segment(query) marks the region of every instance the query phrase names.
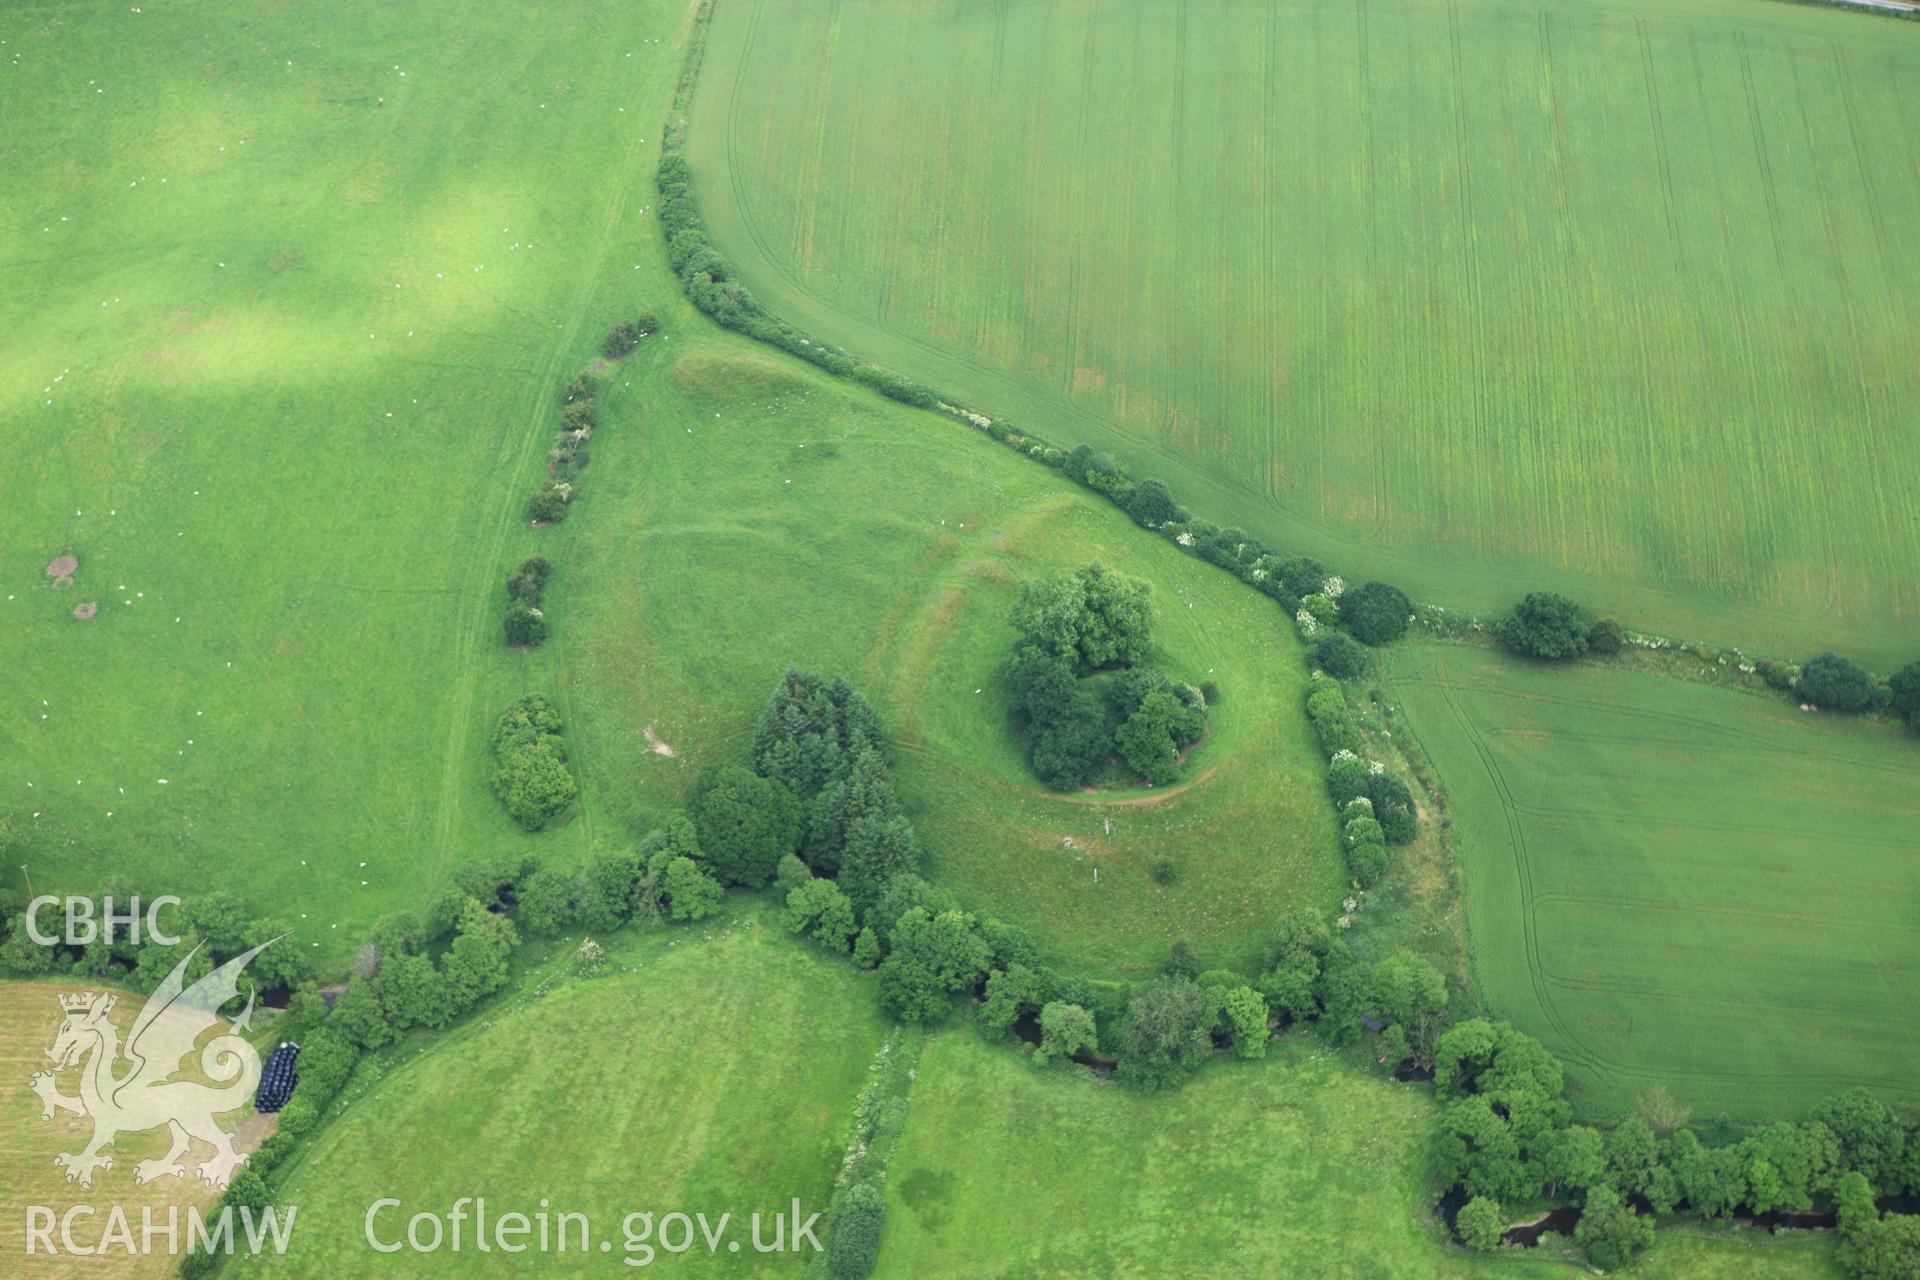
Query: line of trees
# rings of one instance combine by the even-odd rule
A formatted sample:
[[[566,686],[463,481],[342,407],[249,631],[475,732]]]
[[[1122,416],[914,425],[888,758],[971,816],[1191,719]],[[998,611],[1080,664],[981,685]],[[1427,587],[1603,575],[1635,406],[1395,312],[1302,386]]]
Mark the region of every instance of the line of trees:
[[[382,923],[354,963],[355,975],[332,1003],[314,986],[309,964],[286,922],[253,916],[235,896],[217,889],[183,902],[177,943],[96,942],[83,947],[38,943],[28,934],[21,908],[10,893],[0,894],[0,967],[19,977],[41,977],[59,973],[151,993],[182,960],[189,961],[181,979],[190,985],[227,961],[275,938],[250,964],[234,1005],[272,990],[291,990],[287,1008],[273,1026],[279,1038],[299,1043],[298,1081],[271,1135],[250,1153],[223,1193],[222,1204],[262,1209],[272,1198],[270,1179],[321,1124],[328,1105],[344,1089],[367,1050],[381,1048],[411,1026],[442,1027],[505,984],[508,954],[517,940],[511,921],[482,907],[478,894],[497,905],[500,887],[523,874],[529,864],[502,869],[480,865],[461,868],[450,887],[417,910]],[[179,1274],[191,1280],[213,1273],[221,1256],[198,1251],[183,1257]],[[103,911],[109,900],[124,906],[131,892],[114,884],[96,902]]]
[[[1386,582],[1369,581],[1347,592],[1341,579],[1309,556],[1285,556],[1240,529],[1215,525],[1184,510],[1163,481],[1133,478],[1118,459],[1083,444],[1069,451],[1015,426],[945,401],[935,390],[812,339],[765,309],[736,279],[707,237],[692,194],[692,172],[685,156],[685,102],[677,98],[658,173],[662,219],[670,261],[693,303],[720,323],[913,406],[940,410],[1110,499],[1139,524],[1228,571],[1289,607],[1303,635],[1314,642],[1314,663],[1342,680],[1360,674],[1366,665],[1365,650],[1323,636],[1333,626],[1367,646],[1388,645],[1406,633],[1413,611],[1406,593]],[[1554,592],[1531,592],[1495,630],[1500,639],[1518,653],[1548,661],[1622,652],[1627,635],[1616,619],[1589,617],[1577,604]],[[1888,706],[1905,722],[1920,730],[1920,662],[1911,663],[1887,685],[1880,685],[1851,661],[1828,654],[1809,662],[1813,677],[1779,663],[1761,665],[1762,676],[1808,701],[1834,710],[1861,711]],[[1055,739],[1062,752],[1051,771],[1068,787],[1095,734],[1089,717],[1069,719]],[[682,78],[682,95],[690,97],[702,36]],[[1767,673],[1769,667],[1792,671],[1783,684]]]
[[[561,391],[560,422],[548,459],[548,475],[528,498],[525,509],[526,519],[539,525],[564,520],[570,504],[578,495],[578,478],[590,460],[590,442],[598,424],[600,386],[591,372],[579,372]],[[608,360],[620,360],[637,348],[641,340],[658,331],[660,319],[651,311],[643,310],[633,319],[617,323],[602,340],[601,351]]]
[[[1597,1267],[1620,1267],[1653,1241],[1653,1215],[1690,1214],[1709,1219],[1836,1206],[1853,1275],[1870,1280],[1920,1274],[1920,1217],[1881,1216],[1873,1196],[1920,1192],[1920,1112],[1899,1115],[1862,1088],[1821,1102],[1805,1123],[1768,1123],[1731,1145],[1709,1146],[1686,1123],[1689,1114],[1660,1089],[1643,1098],[1638,1112],[1607,1130],[1572,1123],[1561,1063],[1536,1040],[1506,1024],[1478,1018],[1459,1023],[1440,1036],[1434,1049],[1434,1085],[1445,1105],[1432,1156],[1446,1191],[1468,1197],[1456,1220],[1456,1232],[1470,1248],[1496,1248],[1506,1232],[1502,1204],[1532,1203],[1543,1197],[1583,1208],[1574,1239]]]
[[[223,1204],[260,1210],[273,1200],[272,1177],[323,1123],[329,1104],[343,1091],[368,1053],[387,1046],[412,1027],[443,1028],[505,986],[518,933],[504,912],[512,900],[511,885],[532,871],[531,860],[471,863],[457,870],[450,885],[413,911],[383,920],[357,956],[349,982],[332,1001],[310,985],[296,992],[276,1029],[281,1038],[299,1044],[297,1085],[279,1113],[275,1131],[251,1154],[223,1193]],[[195,1250],[182,1259],[180,1276],[192,1280],[214,1273],[223,1256]],[[254,961],[255,968],[273,952],[271,948]]]
[[[1327,787],[1342,830],[1342,843],[1352,880],[1361,889],[1373,887],[1385,873],[1391,861],[1387,846],[1409,844],[1418,834],[1418,812],[1410,787],[1380,762],[1364,759],[1356,749],[1364,745],[1365,737],[1354,725],[1340,682],[1324,671],[1316,671],[1310,679],[1306,701],[1307,715],[1329,757]]]
[[[1068,450],[1014,426],[949,402],[933,388],[812,338],[766,309],[740,282],[708,236],[693,194],[693,172],[685,153],[686,117],[704,50],[710,3],[696,15],[694,34],[664,135],[657,181],[660,219],[669,261],[691,302],[717,323],[777,347],[835,375],[852,379],[904,404],[944,412],[1110,499],[1138,524],[1234,574],[1292,610],[1309,639],[1325,625],[1339,625],[1369,647],[1390,643],[1406,633],[1412,610],[1404,591],[1382,582],[1366,582],[1345,602],[1338,602],[1340,579],[1308,556],[1285,556],[1240,529],[1219,527],[1184,510],[1163,480],[1135,477],[1115,458],[1084,445]]]
[[[834,1280],[864,1280],[876,1263],[885,1217],[884,1181],[904,1126],[922,1040],[910,1034],[897,1045],[892,1037],[879,1050],[869,1068],[869,1079],[856,1101],[853,1128],[828,1208],[823,1264],[826,1274]]]
[[[1164,975],[1136,988],[1095,985],[1048,972],[1017,929],[973,916],[904,867],[890,878],[852,893],[834,861],[846,859],[830,819],[817,839],[813,811],[827,793],[845,797],[851,770],[835,760],[847,747],[830,714],[794,713],[795,698],[777,694],[756,740],[755,774],[787,777],[759,763],[762,737],[796,758],[828,762],[788,788],[807,815],[798,852],[777,859],[775,873],[787,894],[789,926],[864,966],[882,968],[882,996],[896,1016],[923,1023],[950,1016],[956,994],[971,994],[983,1026],[1005,1029],[1032,1015],[1040,1017],[1045,1058],[1105,1042],[1121,1054],[1120,1076],[1142,1085],[1171,1083],[1193,1068],[1222,1033],[1229,1044],[1257,1021],[1243,985],[1278,1024],[1311,1020],[1336,1044],[1354,1043],[1375,1023],[1381,1037],[1380,1060],[1430,1065],[1441,1079],[1441,1044],[1449,1036],[1445,1087],[1453,1126],[1438,1140],[1440,1158],[1453,1160],[1456,1186],[1478,1171],[1485,1191],[1502,1188],[1500,1160],[1513,1159],[1529,1177],[1536,1129],[1558,1168],[1579,1172],[1591,1141],[1564,1123],[1560,1066],[1537,1043],[1479,1019],[1448,1030],[1449,990],[1444,976],[1421,956],[1404,950],[1368,967],[1310,911],[1284,920],[1261,978],[1252,984],[1226,972],[1199,973],[1188,948],[1177,946]],[[938,408],[1107,497],[1140,524],[1267,593],[1292,611],[1323,669],[1338,680],[1365,670],[1366,650],[1334,641],[1329,632],[1366,646],[1390,643],[1405,633],[1412,609],[1405,595],[1387,583],[1366,583],[1354,591],[1307,556],[1284,557],[1243,532],[1190,516],[1158,479],[1133,479],[1119,462],[1083,446],[1070,452],[1010,425],[940,400],[934,391],[808,338],[765,310],[736,280],[700,224],[684,150],[685,115],[704,42],[704,5],[667,131],[659,182],[670,261],[693,303],[719,322],[912,405]],[[1631,1153],[1643,1146],[1631,1122],[1600,1138],[1601,1158],[1621,1177],[1583,1188],[1584,1213],[1577,1239],[1597,1263],[1625,1259],[1650,1238],[1636,1201],[1652,1166]],[[1413,817],[1411,797],[1382,771],[1343,747],[1334,749],[1328,787],[1348,826],[1369,819],[1389,838],[1388,816]],[[1911,1275],[1916,1268],[1894,1255],[1907,1228],[1861,1207],[1855,1196],[1846,1251],[1861,1276]],[[1616,623],[1591,623],[1556,640],[1549,607],[1543,657],[1609,649],[1625,640]],[[1462,1211],[1463,1228],[1482,1238],[1503,1221],[1496,1196],[1478,1195]],[[1316,718],[1316,726],[1344,722],[1337,709]],[[1371,827],[1358,826],[1353,843],[1370,846]],[[1859,1270],[1868,1255],[1893,1269]],[[1911,698],[1920,703],[1920,670],[1914,671]],[[914,848],[908,826],[899,847]]]
[[[1833,652],[1825,652],[1800,665],[1767,659],[1741,669],[1757,674],[1767,685],[1819,709],[1850,715],[1885,710],[1908,726],[1920,730],[1920,661],[1909,662],[1883,683],[1859,663]],[[1495,634],[1506,647],[1520,655],[1546,661],[1564,661],[1590,653],[1605,656],[1621,653],[1627,643],[1624,630],[1615,619],[1595,618],[1580,605],[1557,592],[1529,592],[1495,627]],[[1337,657],[1333,665],[1345,665],[1345,659]]]
[[[690,301],[718,324],[777,347],[835,375],[853,380],[897,401],[921,408],[935,408],[938,395],[929,387],[854,356],[840,348],[817,342],[766,309],[734,275],[730,263],[711,245],[691,192],[691,170],[684,152],[685,122],[675,119],[666,129],[656,183],[661,196],[659,214],[670,264]]]
[[[1428,961],[1408,951],[1372,967],[1358,960],[1327,923],[1307,911],[1283,920],[1258,978],[1203,967],[1184,942],[1175,945],[1162,974],[1141,985],[1098,983],[1051,969],[1023,929],[964,909],[947,892],[919,877],[919,843],[892,792],[884,737],[871,707],[847,684],[791,669],[782,679],[756,729],[749,772],[790,795],[805,816],[795,846],[777,858],[773,875],[785,899],[787,927],[863,968],[878,970],[880,1000],[889,1014],[909,1024],[930,1025],[951,1017],[959,996],[987,1035],[1001,1039],[1038,1020],[1040,1061],[1107,1049],[1117,1057],[1117,1078],[1144,1088],[1166,1087],[1183,1078],[1219,1045],[1248,1058],[1264,1054],[1272,1027],[1317,1020],[1336,1043],[1355,1043],[1373,1019],[1384,1035],[1382,1057],[1426,1063],[1450,1002],[1446,981]],[[784,821],[769,824],[793,839]]]
[[[123,931],[110,943],[101,937],[84,945],[40,944],[29,935],[23,907],[12,891],[0,890],[0,972],[22,977],[68,975],[152,993],[182,958],[199,948],[183,978],[189,984],[211,972],[219,964],[292,931],[283,919],[254,917],[233,894],[216,890],[196,897],[180,906],[181,924],[168,926],[181,942],[177,945],[159,945],[146,936],[137,944]],[[292,990],[308,978],[309,964],[295,946],[285,943],[265,949],[249,966],[249,977],[264,990]],[[136,894],[116,881],[95,899],[95,920],[104,919],[113,904],[123,911]],[[50,927],[43,916],[42,933]]]

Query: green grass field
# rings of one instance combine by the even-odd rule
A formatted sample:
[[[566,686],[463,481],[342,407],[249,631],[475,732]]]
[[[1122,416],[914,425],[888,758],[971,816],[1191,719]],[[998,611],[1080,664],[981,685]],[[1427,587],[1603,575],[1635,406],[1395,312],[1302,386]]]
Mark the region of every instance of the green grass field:
[[[300,1208],[294,1246],[263,1273],[288,1276],[390,1275],[449,1276],[621,1274],[624,1217],[633,1211],[733,1213],[744,1241],[751,1212],[785,1210],[796,1195],[811,1211],[825,1208],[869,1063],[887,1037],[867,981],[786,936],[775,913],[756,903],[733,903],[725,914],[695,929],[625,931],[609,939],[607,968],[600,977],[547,979],[506,1011],[496,1010],[386,1076],[311,1147],[281,1197]],[[405,1208],[377,1220],[378,1230],[396,1238],[415,1211],[443,1213],[461,1196],[484,1196],[494,1212],[574,1211],[589,1215],[595,1241],[611,1237],[616,1251],[481,1256],[472,1251],[379,1256],[364,1242],[363,1217],[375,1199],[397,1197]],[[670,1274],[799,1275],[794,1255],[757,1255],[744,1245],[740,1254],[660,1256]]]
[[[1143,1097],[1058,1070],[1036,1071],[1011,1054],[964,1032],[936,1037],[923,1056],[905,1133],[888,1182],[889,1210],[878,1275],[885,1277],[1270,1277],[1459,1280],[1489,1276],[1560,1277],[1586,1271],[1540,1252],[1479,1257],[1445,1245],[1427,1214],[1424,1146],[1436,1108],[1424,1091],[1360,1076],[1307,1040],[1292,1037],[1276,1046],[1274,1062],[1219,1062],[1175,1094]],[[1825,1239],[1779,1244],[1755,1233],[1722,1240],[1667,1233],[1632,1274],[1668,1280],[1802,1280],[1840,1276]]]
[[[881,400],[714,328],[683,303],[657,243],[651,174],[690,6],[237,1],[128,7],[20,0],[0,11],[0,121],[0,220],[0,476],[0,842],[40,890],[236,891],[335,976],[378,918],[413,902],[467,858],[531,849],[551,866],[628,846],[711,764],[743,759],[764,696],[789,662],[853,678],[896,738],[895,777],[940,884],[1034,933],[1049,961],[1105,977],[1147,974],[1185,937],[1207,965],[1246,965],[1286,907],[1331,908],[1343,879],[1293,626],[1273,604],[966,427]],[[1869,657],[1914,634],[1911,392],[1911,264],[1887,246],[1920,206],[1910,31],[1745,0],[1679,0],[1662,10],[1497,0],[1428,4],[880,6],[721,0],[692,140],[714,230],[782,314],[1056,436],[1119,446],[1216,514],[1453,603],[1611,565],[1623,614],[1759,644],[1851,632]],[[1920,974],[1899,818],[1920,809],[1911,760],[1884,734],[1681,683],[1588,669],[1539,674],[1461,647],[1396,650],[1388,676],[1448,784],[1479,980],[1489,1001],[1566,1054],[1582,1105],[1606,1113],[1658,1079],[1700,1110],[1772,1115],[1856,1078],[1908,1093],[1902,997]],[[619,932],[600,977],[570,977],[571,938],[523,946],[511,990],[453,1029],[403,1041],[274,1182],[300,1215],[293,1253],[256,1269],[287,1276],[617,1275],[622,1214],[823,1208],[884,1024],[871,979],[787,936],[768,899],[737,897],[701,926]],[[1152,1098],[1026,1062],[957,1024],[931,1039],[889,1180],[881,1276],[1572,1277],[1562,1259],[1454,1251],[1428,1219],[1428,1094],[1362,1075],[1303,1036]],[[997,678],[1020,581],[1095,558],[1152,583],[1162,667],[1221,687],[1209,733],[1177,787],[1057,796],[1029,776]],[[612,1255],[373,1255],[361,1222],[379,1196],[437,1212],[481,1194],[496,1210],[588,1212]],[[584,797],[555,832],[521,833],[487,790],[491,722],[523,690],[558,700]],[[585,495],[559,527],[525,527],[563,382],[640,306],[667,322],[610,376]],[[1831,1241],[1666,1233],[1633,1273],[1656,1280],[1836,1280]],[[0,1122],[0,1208],[78,1194],[48,1180],[57,1129],[18,1087]],[[508,654],[498,631],[508,567],[535,551],[555,560],[546,646]],[[61,984],[0,983],[0,1064],[24,1083]],[[800,1273],[798,1259],[694,1253],[656,1265],[703,1274]],[[1836,505],[1807,461],[1816,442],[1859,478],[1854,499]],[[159,1275],[155,1260],[106,1259],[34,1274]],[[52,590],[44,566],[77,555],[74,586]]]
[[[339,966],[378,915],[409,902],[464,858],[526,843],[487,790],[490,720],[526,687],[558,692],[558,654],[508,655],[498,640],[503,582],[514,557],[565,547],[569,526],[533,533],[520,517],[552,435],[557,387],[589,358],[607,324],[637,308],[635,261],[655,262],[646,196],[683,13],[667,6],[329,5],[214,3],[137,7],[28,1],[0,11],[0,117],[17,122],[0,143],[0,260],[9,283],[0,301],[0,463],[8,499],[0,511],[0,803],[38,891],[97,891],[111,874],[149,895],[225,887],[294,925],[321,965]],[[543,840],[556,858],[584,848],[592,800],[571,831]],[[64,552],[80,560],[72,588],[50,590],[44,567]]]
[[[565,616],[587,783],[615,828],[639,828],[682,799],[699,766],[743,758],[751,725],[787,663],[848,676],[875,702],[898,745],[897,783],[930,854],[930,874],[972,905],[1026,925],[1056,961],[1105,975],[1152,970],[1176,938],[1189,937],[1210,963],[1251,965],[1269,922],[1291,903],[1331,908],[1343,879],[1320,760],[1300,707],[1306,668],[1289,620],[1269,601],[1140,531],[1107,505],[961,427],[857,393],[691,320],[637,357],[612,426],[622,454],[593,475],[596,505],[562,571],[574,585]],[[1186,781],[1166,790],[1054,795],[1033,778],[1010,726],[999,675],[1015,636],[1004,621],[1021,581],[1095,559],[1151,583],[1159,663],[1182,679],[1216,681],[1222,691],[1207,740],[1191,754]],[[1180,863],[1179,883],[1162,888],[1146,872],[1161,853]]]
[[[697,927],[613,934],[604,975],[580,979],[569,961],[533,959],[501,1006],[400,1058],[327,1129],[282,1181],[281,1201],[300,1206],[294,1245],[284,1257],[240,1269],[273,1275],[614,1274],[625,1251],[619,1224],[630,1211],[748,1214],[799,1198],[809,1209],[825,1204],[858,1091],[881,1044],[895,1042],[873,1009],[872,980],[786,936],[765,902],[736,901],[723,919]],[[1477,1257],[1445,1244],[1430,1217],[1424,1148],[1437,1109],[1425,1090],[1364,1076],[1305,1036],[1280,1040],[1268,1062],[1215,1061],[1187,1088],[1147,1097],[1062,1069],[1036,1070],[1017,1053],[957,1026],[935,1036],[919,1060],[901,1144],[890,1165],[879,1277],[1287,1276],[1472,1280],[1495,1276],[1570,1277],[1585,1270],[1548,1250]],[[595,1240],[612,1237],[612,1256],[372,1253],[362,1233],[367,1206],[385,1196],[404,1202],[378,1219],[383,1241],[412,1211],[440,1212],[464,1195],[485,1195],[494,1214],[538,1206],[588,1214]],[[1669,1230],[1630,1274],[1653,1280],[1839,1280],[1825,1232],[1789,1239],[1685,1227]],[[794,1259],[695,1249],[653,1261],[670,1274],[800,1274]],[[43,998],[43,986],[7,986]]]
[[[1054,438],[1112,448],[1166,479],[1201,513],[1449,606],[1504,607],[1524,584],[1554,585],[1648,628],[1800,656],[1839,643],[1882,663],[1908,660],[1920,639],[1920,505],[1914,333],[1920,272],[1898,238],[1920,215],[1920,28],[1838,12],[1751,0],[1518,0],[1000,4],[719,0],[690,134],[699,197],[717,243],[764,302],[805,329]]]
[[[1449,796],[1475,974],[1487,1003],[1567,1059],[1570,1093],[1589,1113],[1616,1114],[1652,1084],[1664,1084],[1700,1117],[1770,1118],[1801,1112],[1824,1095],[1861,1083],[1910,1102],[1920,1093],[1912,1068],[1917,1039],[1910,994],[1920,974],[1912,916],[1920,889],[1911,816],[1920,811],[1920,747],[1882,727],[1799,713],[1789,702],[1595,665],[1548,669],[1468,646],[1422,645],[1394,653],[1388,681]]]

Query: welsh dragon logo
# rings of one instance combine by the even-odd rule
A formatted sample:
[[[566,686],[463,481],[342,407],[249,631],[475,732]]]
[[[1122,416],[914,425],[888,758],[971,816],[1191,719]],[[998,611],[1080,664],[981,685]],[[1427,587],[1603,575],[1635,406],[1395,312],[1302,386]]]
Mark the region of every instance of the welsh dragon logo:
[[[199,1037],[218,1025],[220,1007],[238,996],[238,975],[271,941],[235,957],[183,990],[183,976],[198,947],[174,968],[141,1010],[123,1046],[109,1015],[117,1000],[113,994],[90,992],[59,997],[65,1017],[53,1045],[45,1051],[55,1066],[32,1077],[28,1084],[43,1102],[42,1120],[51,1120],[57,1109],[93,1118],[93,1136],[82,1151],[55,1156],[68,1181],[90,1188],[95,1170],[113,1168],[112,1157],[101,1153],[121,1135],[169,1127],[172,1145],[164,1156],[135,1165],[135,1182],[145,1183],[164,1176],[185,1177],[182,1161],[194,1139],[213,1146],[215,1155],[199,1164],[196,1176],[215,1188],[224,1188],[247,1156],[234,1151],[233,1138],[213,1118],[246,1105],[258,1084],[262,1066],[255,1048],[240,1035],[249,1027],[255,997],[250,991],[244,1011],[228,1030],[197,1047]],[[196,1052],[199,1066],[216,1085],[176,1078],[185,1059]],[[79,1064],[78,1096],[60,1094],[55,1074]]]

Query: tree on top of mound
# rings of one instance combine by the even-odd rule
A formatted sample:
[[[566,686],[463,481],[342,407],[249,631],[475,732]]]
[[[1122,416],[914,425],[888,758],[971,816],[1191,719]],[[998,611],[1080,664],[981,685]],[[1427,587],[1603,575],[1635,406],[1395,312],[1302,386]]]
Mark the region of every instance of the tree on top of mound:
[[[1122,757],[1137,774],[1153,785],[1165,785],[1176,780],[1180,772],[1179,751],[1204,732],[1205,712],[1191,707],[1167,690],[1156,690],[1147,694],[1115,733],[1114,741]]]
[[[1024,585],[1009,621],[1030,643],[1045,652],[1069,660],[1079,672],[1136,664],[1145,659],[1150,640],[1151,623],[1150,588],[1144,581],[1111,571],[1097,563],[1069,573],[1063,571]]]

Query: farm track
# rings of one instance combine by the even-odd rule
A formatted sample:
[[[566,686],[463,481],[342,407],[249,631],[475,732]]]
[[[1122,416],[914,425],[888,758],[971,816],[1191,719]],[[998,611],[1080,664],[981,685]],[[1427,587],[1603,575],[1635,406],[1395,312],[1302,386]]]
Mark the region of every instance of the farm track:
[[[608,192],[605,212],[587,250],[561,322],[529,388],[522,432],[510,432],[501,445],[495,470],[511,476],[482,532],[461,592],[461,604],[470,622],[461,634],[457,679],[449,695],[451,731],[443,758],[431,880],[439,883],[451,872],[456,850],[462,776],[473,766],[474,691],[488,651],[498,638],[497,613],[499,585],[509,570],[502,556],[516,525],[529,488],[542,469],[556,420],[553,394],[569,372],[569,360],[586,322],[587,306],[600,282],[607,255],[635,190],[646,187],[637,162],[652,149],[641,140],[641,123],[627,126],[627,140]],[[557,695],[567,724],[577,726],[572,687],[564,668]],[[584,787],[575,803],[588,848],[592,846],[592,807]],[[578,733],[569,736],[569,754],[579,753]],[[575,773],[584,772],[585,761],[576,759]],[[563,521],[556,533],[569,529]]]

